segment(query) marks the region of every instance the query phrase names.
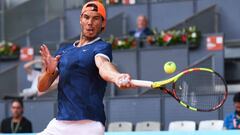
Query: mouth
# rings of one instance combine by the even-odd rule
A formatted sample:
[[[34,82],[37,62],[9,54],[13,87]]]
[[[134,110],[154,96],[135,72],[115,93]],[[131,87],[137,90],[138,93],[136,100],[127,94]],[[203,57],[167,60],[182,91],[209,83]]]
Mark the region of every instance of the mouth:
[[[86,32],[93,33],[94,31],[94,29],[90,28],[86,30],[88,31]]]

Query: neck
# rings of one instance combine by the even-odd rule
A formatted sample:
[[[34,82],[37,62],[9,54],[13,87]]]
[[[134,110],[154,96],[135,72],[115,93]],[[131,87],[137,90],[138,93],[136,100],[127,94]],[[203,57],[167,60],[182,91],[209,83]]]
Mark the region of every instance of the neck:
[[[85,45],[83,44],[86,44],[90,42],[96,38],[97,37],[91,38],[87,37],[81,34],[79,42],[77,46],[80,47]]]
[[[22,116],[17,116],[19,117],[14,117],[12,118],[13,122],[20,122],[22,118]]]

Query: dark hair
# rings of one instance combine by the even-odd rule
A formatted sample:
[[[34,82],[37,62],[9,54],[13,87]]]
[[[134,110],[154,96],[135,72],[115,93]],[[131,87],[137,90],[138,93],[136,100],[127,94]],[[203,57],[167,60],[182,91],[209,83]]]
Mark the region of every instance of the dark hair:
[[[13,99],[11,102],[12,105],[14,102],[18,102],[21,106],[23,108],[24,108],[23,101],[20,99]]]
[[[98,8],[97,5],[91,3],[86,6],[87,7],[92,7],[93,8],[92,11],[94,11],[98,12]]]
[[[236,102],[240,102],[240,92],[239,92],[235,94],[233,98],[233,102],[235,103]]]

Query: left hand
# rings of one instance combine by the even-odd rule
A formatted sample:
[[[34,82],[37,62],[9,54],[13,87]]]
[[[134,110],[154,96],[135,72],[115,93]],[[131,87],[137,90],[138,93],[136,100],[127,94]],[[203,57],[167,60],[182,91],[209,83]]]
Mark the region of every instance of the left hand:
[[[58,55],[55,57],[52,56],[49,51],[48,47],[46,45],[42,45],[40,49],[41,58],[42,58],[43,67],[45,68],[45,72],[49,73],[47,74],[51,74],[55,73],[57,66],[58,63],[60,59],[60,55]]]
[[[131,82],[131,76],[129,74],[123,73],[121,74],[120,74],[116,77],[115,84],[120,88],[125,88],[123,89],[127,88],[130,88],[135,87]]]

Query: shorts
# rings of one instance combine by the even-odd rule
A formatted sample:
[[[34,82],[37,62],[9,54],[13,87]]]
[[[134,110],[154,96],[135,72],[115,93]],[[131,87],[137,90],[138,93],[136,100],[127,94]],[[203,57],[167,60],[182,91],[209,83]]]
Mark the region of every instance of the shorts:
[[[38,135],[104,135],[104,133],[105,129],[101,122],[92,121],[87,123],[80,123],[80,121],[74,121],[56,120],[54,117],[53,121],[52,119],[45,130],[37,134]]]

